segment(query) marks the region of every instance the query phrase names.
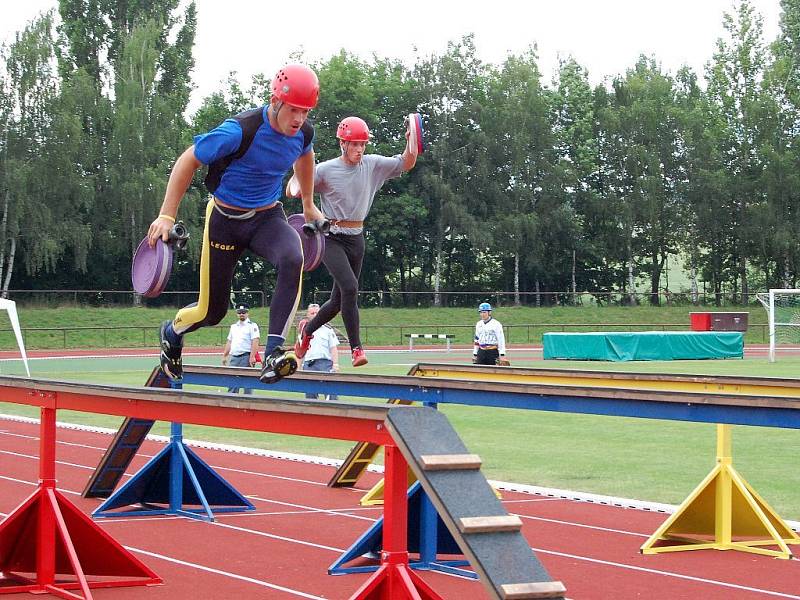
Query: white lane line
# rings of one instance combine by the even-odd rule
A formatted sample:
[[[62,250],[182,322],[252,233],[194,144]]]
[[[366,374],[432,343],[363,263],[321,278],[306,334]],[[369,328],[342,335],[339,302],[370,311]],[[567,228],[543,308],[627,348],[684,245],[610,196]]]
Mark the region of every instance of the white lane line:
[[[575,522],[556,519],[526,515],[516,513],[512,513],[521,518],[526,519],[547,522],[567,526],[590,529],[599,531],[619,534],[639,537],[648,538],[649,534],[628,531],[585,524]]]
[[[347,510],[351,511],[356,510],[369,510],[364,508],[338,509],[325,509],[275,500],[266,499],[257,495],[247,495],[246,497],[250,499],[300,509],[309,513],[324,513],[373,522],[378,519],[358,515],[350,514],[341,511]],[[0,450],[0,454],[7,454],[12,456],[34,460],[38,460],[38,456],[27,455],[3,450]],[[94,470],[94,467],[90,467],[62,461],[56,461],[57,464],[70,466],[81,469],[88,470]],[[38,482],[33,482],[20,480],[0,475],[0,479],[4,479],[28,485],[38,485]],[[62,490],[67,493],[81,495],[81,493],[66,490]],[[216,518],[221,515],[215,515]]]
[[[25,480],[22,480],[6,476],[0,475],[0,479],[29,486],[38,486],[38,481],[34,482]],[[70,494],[79,496],[82,495],[78,492],[73,491],[58,487],[56,489],[61,492],[66,494]]]
[[[751,591],[768,595],[795,600],[800,600],[800,596],[793,595],[720,581],[647,568],[555,551],[536,548],[531,548],[536,552],[574,559],[619,568],[698,582],[747,591]],[[331,551],[341,553],[345,550],[296,539],[239,527],[215,521],[213,525],[246,533]],[[250,498],[265,502],[305,509],[309,513],[322,513],[376,522],[376,519],[338,512],[345,509],[323,509],[274,500],[270,500],[255,496],[250,496]],[[552,519],[522,515],[517,515],[523,518],[553,522],[555,523],[642,537],[648,537],[643,534],[593,526]],[[0,475],[0,479],[17,482],[32,486],[37,484]],[[143,520],[135,517],[135,519],[109,519],[104,522],[110,523]],[[185,517],[163,517],[152,521],[178,518],[189,519]],[[76,495],[81,493],[59,488],[63,492]],[[166,560],[181,563],[181,561],[162,557]],[[198,565],[197,568],[208,569]],[[271,584],[264,583],[268,588]],[[225,517],[236,515],[229,514]]]
[[[721,581],[642,567],[598,559],[577,555],[532,547],[532,550],[537,553],[546,554],[618,568],[691,581],[740,590],[795,600],[800,600],[800,596]]]
[[[234,468],[214,465],[210,465],[216,470],[248,475],[259,477],[264,477],[272,479],[282,480],[297,483],[301,483],[321,487],[327,487],[327,483],[302,479],[286,476],[273,475],[269,474]],[[358,492],[364,494],[363,490],[356,490],[353,488],[343,488],[348,490]]]
[[[576,559],[596,562],[611,565],[616,565],[622,568],[645,571],[651,571],[655,573],[681,578],[701,580],[701,578],[694,578],[689,576],[666,572],[650,570],[638,567],[605,561],[597,559],[591,559],[587,557],[579,557],[575,556]],[[612,532],[616,532],[622,534],[643,537],[647,537],[647,535],[619,530],[608,529],[604,528],[565,521],[561,521],[553,519],[547,519],[540,517],[531,517],[524,515],[520,515],[521,517],[546,521],[548,520],[557,523],[561,523],[569,525]],[[316,508],[276,501],[268,500],[254,496],[252,498],[263,501],[300,508],[314,512],[326,512],[336,514],[333,510],[316,509]],[[543,498],[556,500],[558,499],[586,501],[591,501],[595,497],[590,494],[579,493],[575,492],[569,492],[572,494],[579,494],[581,498],[571,498],[567,496]],[[800,596],[795,596],[764,590],[755,590],[766,594],[800,600]],[[528,486],[522,486],[518,484],[506,484],[499,486],[512,491],[523,491],[515,488],[528,488]],[[751,589],[734,584],[730,584],[723,582],[713,582],[719,585],[743,589]],[[556,555],[571,556],[571,555],[550,551],[541,550],[542,552]],[[227,514],[226,517],[240,516],[244,516],[248,513],[243,513],[239,514]],[[607,504],[606,497],[598,496],[597,498],[602,501],[601,504]],[[338,513],[342,516],[357,518],[364,518],[353,515],[349,515],[342,513]],[[562,490],[545,490],[548,492],[553,492],[557,491],[560,495],[565,492]],[[302,456],[293,454],[291,460],[296,460]],[[532,493],[533,487],[531,490],[525,489],[523,493]],[[658,512],[662,512],[661,505],[657,506]],[[534,493],[541,493],[538,487]],[[630,508],[640,508],[637,506],[630,506]],[[68,493],[78,493],[65,490]],[[280,458],[280,456],[274,456],[274,458]],[[793,521],[788,523],[794,525]],[[641,504],[648,504],[642,501]],[[633,502],[641,502],[639,501],[630,501]],[[504,482],[496,482],[501,484]]]
[[[310,547],[334,552],[340,554],[346,551],[346,549],[333,547],[328,546],[294,538],[269,533],[236,526],[225,523],[221,523],[215,520],[211,525],[258,536]]]
[[[248,475],[265,478],[301,483],[321,487],[327,487],[327,483],[285,476],[281,476],[224,466],[214,465],[209,465],[216,470]],[[68,442],[64,442],[57,440],[57,444],[62,445],[84,448],[104,452],[106,448]],[[18,434],[5,434],[11,437],[15,437],[38,441],[40,437]],[[137,452],[136,456],[149,460],[153,455],[142,452]],[[342,488],[354,493],[364,494],[363,490],[355,488]],[[97,467],[89,467],[76,465],[69,463],[62,462],[61,464],[73,466],[85,469],[94,469]],[[38,456],[28,455],[18,455],[22,457],[36,459],[38,460]],[[131,477],[131,474],[125,474],[124,477]],[[0,453],[5,452],[9,451],[0,451]]]
[[[546,497],[548,498],[523,499],[515,500],[511,500],[503,499],[501,500],[503,504],[512,504],[535,503],[540,502],[557,501],[562,499],[556,498]]]
[[[95,359],[109,359],[134,358],[149,359],[160,356],[158,353],[143,353],[118,354],[80,355],[73,355],[69,354],[65,355],[49,356],[29,356],[28,361],[39,361]],[[204,352],[194,352],[190,350],[185,350],[183,355],[192,357],[201,356],[218,356],[218,353]],[[0,362],[10,362],[19,361],[19,358],[0,358]]]
[[[260,457],[333,467],[338,468],[343,464],[343,460],[316,456],[255,448],[183,438],[184,443],[188,446],[224,452],[228,452]],[[80,425],[57,421],[57,428],[62,429],[113,436],[117,434],[117,429],[106,428],[86,425]],[[14,415],[0,414],[0,420],[4,420],[32,425],[39,425],[39,419]],[[148,433],[145,440],[165,444],[170,442],[170,437]],[[383,474],[384,470],[382,465],[375,465],[371,464],[367,467],[367,471]]]
[[[247,511],[235,513],[219,513],[214,515],[216,521],[234,519],[238,519],[264,516],[305,515],[312,514],[319,511],[299,510],[294,511]],[[151,517],[126,517],[121,512],[119,517],[104,517],[102,523],[134,523],[152,521],[175,520],[184,520],[186,517],[179,515],[172,516],[166,515],[162,515]],[[370,507],[365,508],[333,509],[329,512],[337,512],[343,516],[348,516],[345,511],[374,510]]]
[[[261,580],[252,578],[190,562],[177,559],[160,554],[129,546],[124,546],[129,551],[147,556],[182,566],[191,568],[253,584],[274,590],[281,591],[296,596],[313,600],[326,600],[325,597],[317,596]]]
[[[293,503],[268,499],[255,495],[248,495],[246,498],[258,500],[264,502],[306,510],[312,513],[324,513],[356,519],[374,522],[378,519],[358,515],[343,513],[333,509],[324,509]]]
[[[106,448],[90,445],[56,440],[56,443],[60,445],[84,448],[104,452]],[[0,435],[5,435],[9,437],[13,437],[25,439],[39,442],[39,436],[35,436],[9,432],[5,430],[0,430]]]
[[[38,461],[40,456],[36,455],[31,455],[20,453],[4,450],[0,450],[0,454],[4,454],[20,458],[24,458]],[[69,466],[80,469],[87,470],[94,470],[94,467],[63,461],[56,460],[54,464],[60,465]]]

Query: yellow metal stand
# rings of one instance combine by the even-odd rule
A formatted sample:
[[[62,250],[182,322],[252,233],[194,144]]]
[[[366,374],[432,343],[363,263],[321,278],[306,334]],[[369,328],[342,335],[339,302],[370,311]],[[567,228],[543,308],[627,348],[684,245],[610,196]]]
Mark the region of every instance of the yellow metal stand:
[[[360,501],[360,506],[370,506],[383,505],[384,501],[384,479],[382,479],[362,497]],[[412,470],[409,467],[408,476],[408,487],[409,487],[418,480]],[[502,496],[497,488],[493,488],[495,494],[498,499],[502,499]]]
[[[730,425],[717,425],[717,463],[714,468],[670,518],[665,521],[640,549],[644,554],[707,549],[736,550],[788,559],[793,557],[787,544],[800,544],[800,538],[774,511],[741,476],[732,465],[732,442]],[[777,546],[779,550],[767,549],[760,546]],[[670,545],[655,546],[659,542],[670,542]]]
[[[361,498],[360,503],[361,506],[375,506],[384,504],[384,479],[382,479],[374,486]],[[407,487],[409,487],[418,480],[410,467],[408,470]]]

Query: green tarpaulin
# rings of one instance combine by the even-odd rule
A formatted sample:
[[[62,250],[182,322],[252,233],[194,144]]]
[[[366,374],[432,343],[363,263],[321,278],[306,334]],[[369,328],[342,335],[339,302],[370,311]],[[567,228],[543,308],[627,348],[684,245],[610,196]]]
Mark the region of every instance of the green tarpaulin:
[[[599,360],[608,361],[700,359],[735,358],[743,358],[743,334],[739,332],[690,332],[619,332],[563,333],[545,333],[543,337],[543,359]]]

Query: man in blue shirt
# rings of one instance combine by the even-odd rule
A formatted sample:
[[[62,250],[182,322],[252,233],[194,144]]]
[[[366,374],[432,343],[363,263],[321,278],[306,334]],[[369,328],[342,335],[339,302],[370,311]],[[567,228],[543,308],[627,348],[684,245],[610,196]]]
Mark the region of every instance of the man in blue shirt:
[[[183,336],[199,328],[219,323],[227,312],[233,272],[241,254],[248,249],[272,263],[277,268],[277,280],[270,307],[269,327],[260,381],[270,383],[295,372],[298,364],[293,351],[282,348],[300,298],[303,257],[299,236],[288,223],[280,199],[283,177],[292,166],[300,185],[304,216],[308,223],[324,218],[313,202],[314,155],[313,148],[313,129],[306,119],[310,110],[317,105],[319,84],[316,74],[305,65],[290,64],[282,68],[273,78],[269,105],[237,115],[206,134],[196,136],[193,144],[178,158],[171,173],[160,212],[149,228],[149,245],[154,246],[157,239],[167,240],[181,201],[196,171],[204,165],[209,167],[206,185],[212,195],[207,205],[200,269],[200,294],[197,302],[180,309],[173,321],[165,321],[160,328],[161,367],[170,378],[182,378],[182,358]]]

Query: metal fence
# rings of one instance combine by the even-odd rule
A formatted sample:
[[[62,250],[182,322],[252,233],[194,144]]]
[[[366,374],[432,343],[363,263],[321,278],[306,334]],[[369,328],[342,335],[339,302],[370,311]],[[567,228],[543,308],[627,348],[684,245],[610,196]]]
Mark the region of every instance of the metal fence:
[[[158,348],[158,328],[154,326],[133,326],[113,327],[93,326],[87,327],[45,328],[39,327],[21,328],[27,347],[33,349],[102,348]],[[552,332],[635,331],[674,331],[687,330],[688,323],[598,323],[588,324],[566,323],[533,323],[503,326],[508,344],[541,344],[543,333]],[[472,344],[475,326],[469,325],[409,325],[400,326],[380,325],[361,325],[362,342],[367,345],[408,345],[407,335],[412,333],[451,334],[455,336],[451,341],[455,344]],[[223,345],[229,329],[229,324],[201,328],[187,337],[187,344],[197,347],[214,347]],[[768,324],[750,324],[746,337],[747,343],[768,343]],[[12,329],[0,329],[0,348],[13,349],[17,347]],[[423,340],[423,344],[435,344],[436,340]]]
[[[68,305],[81,306],[117,306],[182,307],[196,301],[200,291],[164,291],[158,298],[146,298],[131,290],[81,290],[17,289],[8,291],[5,297],[21,304],[51,307]],[[244,302],[253,307],[267,307],[267,296],[264,291],[244,290],[231,290],[232,303]]]
[[[395,307],[402,308],[442,306],[449,307],[473,307],[480,302],[488,301],[497,306],[512,306],[518,304],[528,306],[605,306],[646,305],[651,303],[652,294],[648,292],[625,293],[616,291],[588,291],[578,292],[556,291],[539,292],[489,291],[409,291],[365,290],[359,292],[359,304],[364,307]],[[195,290],[177,291],[165,291],[157,298],[145,298],[131,290],[83,290],[17,289],[8,291],[6,297],[22,304],[49,306],[58,305],[180,307],[196,301],[199,292]],[[689,292],[674,293],[664,289],[657,296],[659,305],[672,306],[701,306],[730,307],[758,305],[757,293],[747,294],[747,303],[741,304],[742,294],[717,294],[700,292],[695,303]],[[266,307],[270,297],[264,290],[244,290],[231,291],[232,303],[246,302],[252,307]],[[304,302],[323,302],[330,295],[330,290],[308,290],[304,295]]]
[[[507,344],[541,344],[543,334],[553,332],[584,332],[619,331],[625,332],[646,331],[686,331],[690,326],[686,323],[534,323],[528,324],[503,325]],[[450,341],[455,344],[472,344],[475,329],[474,325],[448,325],[415,325],[393,326],[362,325],[360,329],[363,343],[368,344],[376,344],[387,343],[408,346],[407,335],[412,333],[445,334],[452,334],[456,337]],[[745,333],[747,343],[769,343],[768,324],[762,323],[749,323],[749,331]],[[422,340],[420,344],[427,344],[431,340]]]

